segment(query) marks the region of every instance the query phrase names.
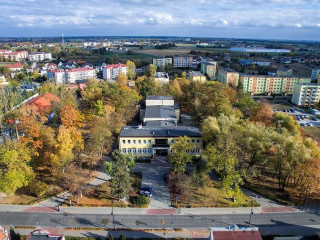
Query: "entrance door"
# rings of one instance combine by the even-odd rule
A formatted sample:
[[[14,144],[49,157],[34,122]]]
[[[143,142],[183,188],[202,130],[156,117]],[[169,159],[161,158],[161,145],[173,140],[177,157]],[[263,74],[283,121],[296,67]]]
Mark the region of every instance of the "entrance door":
[[[160,155],[164,156],[168,155],[168,150],[166,149],[156,149],[156,155]]]

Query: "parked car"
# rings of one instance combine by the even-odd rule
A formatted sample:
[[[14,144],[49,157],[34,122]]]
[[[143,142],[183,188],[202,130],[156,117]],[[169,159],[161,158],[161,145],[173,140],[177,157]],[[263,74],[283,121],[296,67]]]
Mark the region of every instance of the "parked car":
[[[151,193],[152,191],[152,187],[148,186],[144,186],[146,187],[142,187],[141,190],[142,191],[147,191]]]
[[[315,121],[319,120],[315,117],[310,118]]]
[[[305,126],[305,123],[300,123],[301,126]]]
[[[151,193],[147,191],[140,191],[140,195],[142,195],[150,198],[151,196],[152,198],[152,193]]]
[[[313,124],[311,123],[306,123],[306,126],[313,126]]]

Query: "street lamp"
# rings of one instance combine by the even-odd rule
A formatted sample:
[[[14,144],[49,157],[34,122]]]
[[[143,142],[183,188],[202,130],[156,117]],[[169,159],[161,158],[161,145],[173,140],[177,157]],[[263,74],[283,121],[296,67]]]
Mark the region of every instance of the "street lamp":
[[[113,205],[114,201],[112,198],[111,202],[112,206],[112,212],[111,213],[113,221],[113,230],[115,230],[115,225],[114,216],[114,212]]]
[[[17,125],[19,124],[19,119],[15,119],[15,127],[16,133],[17,141],[19,141],[19,137]]]
[[[251,225],[251,218],[253,214],[253,199],[251,202],[251,211],[249,219],[249,225]]]

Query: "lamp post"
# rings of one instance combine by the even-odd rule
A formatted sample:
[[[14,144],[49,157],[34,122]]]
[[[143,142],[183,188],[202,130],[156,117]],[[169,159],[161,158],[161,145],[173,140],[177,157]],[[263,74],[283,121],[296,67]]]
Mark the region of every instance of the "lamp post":
[[[253,214],[253,199],[251,202],[251,210],[249,220],[249,225],[251,225],[251,218]]]
[[[17,141],[19,141],[19,137],[17,125],[19,124],[19,119],[15,119],[15,127],[16,133]]]
[[[111,213],[113,221],[113,230],[115,230],[115,226],[114,217],[114,212],[113,205],[114,201],[112,198],[111,202],[112,206],[112,212]]]

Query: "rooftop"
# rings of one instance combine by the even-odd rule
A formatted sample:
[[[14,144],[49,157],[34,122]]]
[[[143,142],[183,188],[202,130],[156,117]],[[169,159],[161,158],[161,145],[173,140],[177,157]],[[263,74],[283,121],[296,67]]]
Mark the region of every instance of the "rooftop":
[[[79,72],[83,71],[96,70],[93,68],[73,68],[75,69],[67,70],[66,71],[67,73],[72,72]]]
[[[171,96],[155,96],[149,95],[151,96],[147,96],[146,99],[147,100],[173,100],[173,97]]]
[[[201,137],[201,133],[199,128],[195,127],[178,126],[170,127],[158,127],[138,126],[140,127],[134,126],[127,126],[122,128],[119,136],[122,137],[178,137],[182,136],[197,137]]]
[[[51,234],[49,231],[45,230],[35,230],[28,236],[27,240],[60,240],[64,238],[63,235],[59,235]]]
[[[169,118],[173,119],[172,118],[176,119],[175,111],[174,110],[173,106],[168,106],[158,105],[156,106],[149,106],[146,108],[145,117],[146,118],[160,118],[164,119]]]
[[[227,72],[229,72],[238,73],[238,72],[232,69],[228,68],[224,68],[220,67],[219,70],[220,71],[221,70]]]
[[[120,63],[118,64],[108,65],[104,68],[115,68],[122,67],[126,67],[126,64],[122,64]]]
[[[168,78],[168,73],[164,72],[157,72],[154,74],[154,78]]]
[[[146,123],[146,127],[169,127],[176,126],[176,123],[174,121],[170,121],[160,120],[158,121],[147,121]]]
[[[189,71],[189,74],[193,76],[204,76],[201,72],[197,71]]]

